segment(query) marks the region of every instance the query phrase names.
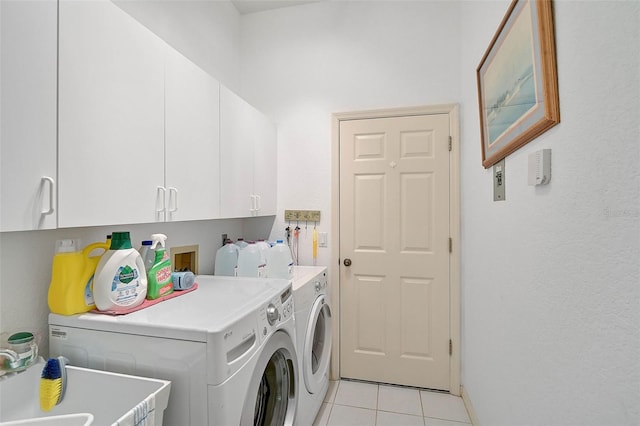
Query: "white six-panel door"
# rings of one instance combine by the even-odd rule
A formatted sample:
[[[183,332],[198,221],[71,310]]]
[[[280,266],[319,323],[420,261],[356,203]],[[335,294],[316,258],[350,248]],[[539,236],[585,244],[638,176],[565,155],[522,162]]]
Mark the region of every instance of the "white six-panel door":
[[[340,283],[340,374],[344,377],[446,390],[450,387],[449,323],[450,289],[449,264],[449,123],[449,116],[445,114],[340,121]]]

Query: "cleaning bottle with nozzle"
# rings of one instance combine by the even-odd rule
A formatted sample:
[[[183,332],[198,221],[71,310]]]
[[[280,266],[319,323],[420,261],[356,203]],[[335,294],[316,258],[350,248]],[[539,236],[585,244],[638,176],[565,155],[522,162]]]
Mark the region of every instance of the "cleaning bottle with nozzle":
[[[172,272],[171,261],[166,251],[165,244],[167,236],[163,234],[151,234],[152,244],[150,250],[155,251],[155,261],[152,267],[147,271],[148,283],[147,298],[152,300],[172,293],[174,289],[172,279]]]

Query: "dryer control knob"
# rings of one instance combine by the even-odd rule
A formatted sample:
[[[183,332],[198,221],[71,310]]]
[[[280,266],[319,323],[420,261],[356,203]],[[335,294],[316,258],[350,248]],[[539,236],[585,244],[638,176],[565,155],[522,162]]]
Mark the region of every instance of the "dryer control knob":
[[[277,321],[279,316],[278,309],[273,304],[269,304],[266,311],[267,315],[267,319],[270,325],[273,326],[276,322]]]

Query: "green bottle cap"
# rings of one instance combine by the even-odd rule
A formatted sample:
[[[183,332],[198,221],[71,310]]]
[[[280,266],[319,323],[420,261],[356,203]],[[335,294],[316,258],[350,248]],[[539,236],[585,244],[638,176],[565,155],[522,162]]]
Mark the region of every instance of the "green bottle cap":
[[[130,249],[132,248],[130,236],[130,232],[113,232],[112,235],[110,248],[111,250]]]
[[[30,342],[34,340],[34,336],[32,333],[28,332],[21,332],[13,334],[9,337],[8,342],[8,343],[13,345],[17,344],[21,344]]]

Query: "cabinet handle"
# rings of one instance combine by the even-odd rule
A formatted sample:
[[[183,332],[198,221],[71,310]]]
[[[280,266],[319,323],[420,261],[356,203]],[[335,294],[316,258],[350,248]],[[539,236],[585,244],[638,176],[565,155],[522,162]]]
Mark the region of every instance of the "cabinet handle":
[[[249,195],[250,201],[250,212],[252,212],[252,213],[256,211],[255,204],[256,206],[255,195],[251,194]]]
[[[174,187],[169,187],[169,212],[172,213],[177,211],[178,209],[178,189]],[[174,194],[173,196],[171,195]]]
[[[255,195],[256,203],[256,212],[260,211],[261,209],[261,196],[259,195]]]
[[[158,216],[163,213],[166,209],[165,204],[166,188],[162,186],[157,186],[156,205],[155,211],[158,215]],[[159,216],[157,219],[160,220]]]
[[[48,187],[49,197],[49,202],[48,209],[41,211],[41,215],[51,215],[54,211],[54,194],[53,194],[55,182],[52,177],[44,176],[41,179],[41,184]]]

